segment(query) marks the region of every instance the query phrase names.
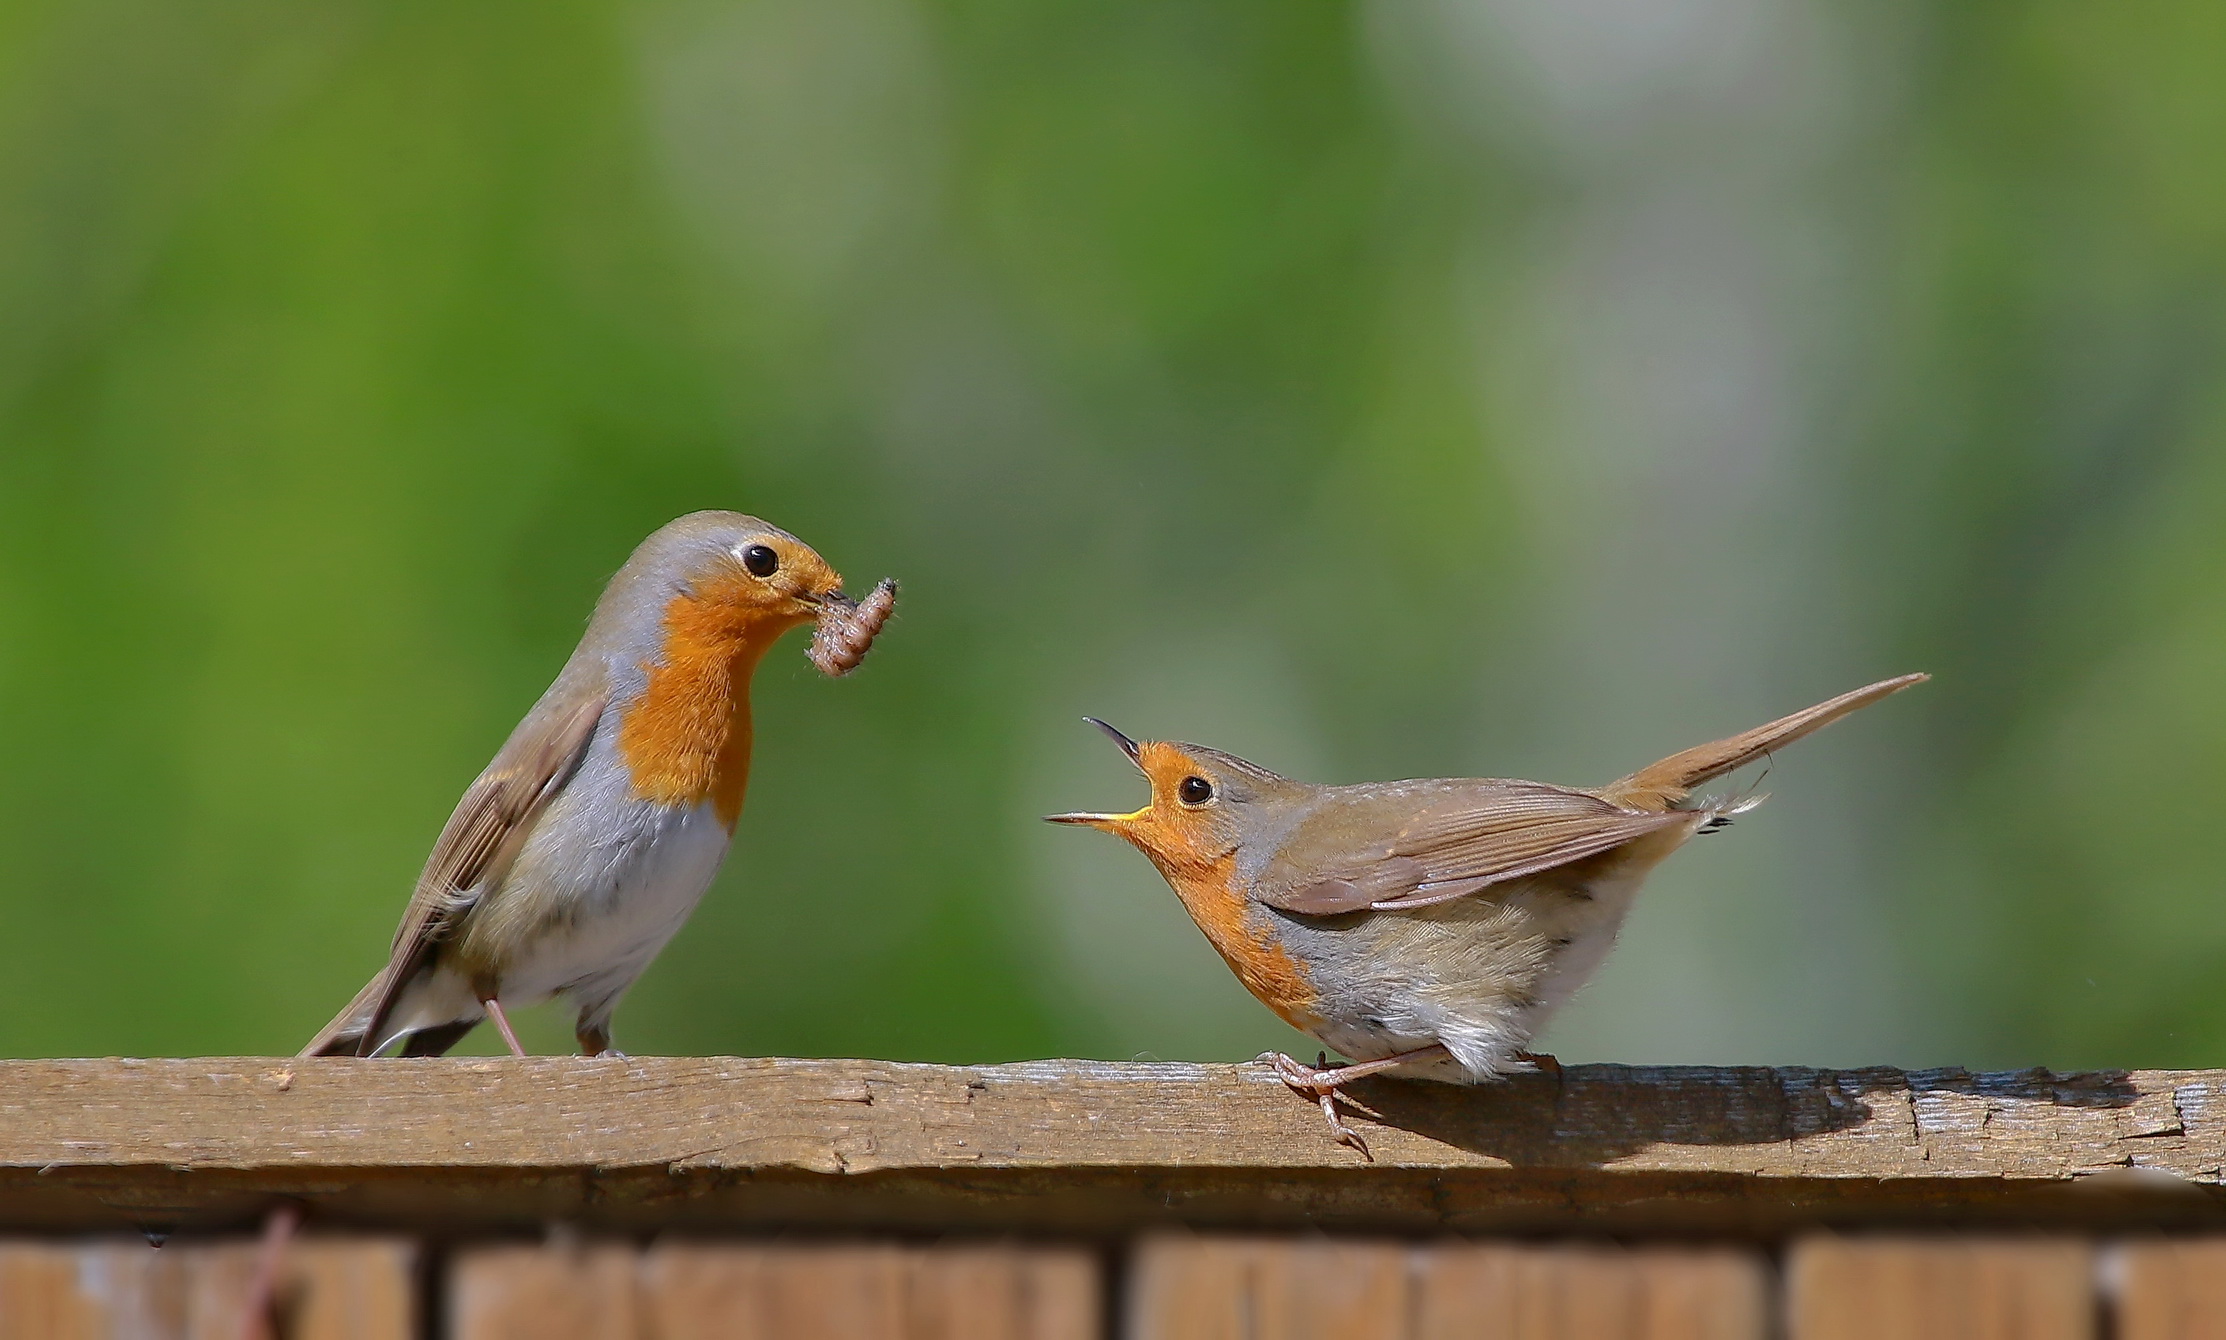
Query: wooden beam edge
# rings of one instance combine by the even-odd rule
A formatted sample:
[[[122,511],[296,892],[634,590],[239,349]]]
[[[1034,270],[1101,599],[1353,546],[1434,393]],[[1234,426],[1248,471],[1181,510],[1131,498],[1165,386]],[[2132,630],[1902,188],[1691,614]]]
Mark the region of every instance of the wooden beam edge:
[[[451,1236],[530,1233],[554,1221],[615,1233],[836,1233],[1118,1235],[1159,1227],[1286,1228],[1399,1233],[1666,1233],[1771,1238],[1816,1228],[1956,1224],[2156,1231],[2226,1225],[2224,1072],[2089,1073],[1584,1067],[1472,1089],[1391,1080],[1354,1086],[1376,1163],[1330,1141],[1314,1106],[1285,1090],[1264,1067],[1050,1061],[977,1067],[713,1057],[300,1062],[268,1058],[0,1062],[0,1232],[237,1233],[251,1229],[280,1197],[305,1205],[316,1224]]]
[[[2004,1072],[1584,1066],[1472,1088],[1383,1079],[1353,1085],[1354,1123],[1371,1142],[1374,1164],[1329,1139],[1316,1108],[1284,1088],[1264,1066],[1057,1060],[957,1067],[879,1061],[710,1058],[356,1060],[255,1058],[0,1061],[0,1168],[56,1171],[143,1168],[289,1172],[431,1169],[855,1174],[912,1171],[1115,1169],[1135,1171],[1404,1169],[1588,1176],[1647,1173],[1818,1181],[1994,1179],[2217,1188],[2226,1158],[2226,1071]]]

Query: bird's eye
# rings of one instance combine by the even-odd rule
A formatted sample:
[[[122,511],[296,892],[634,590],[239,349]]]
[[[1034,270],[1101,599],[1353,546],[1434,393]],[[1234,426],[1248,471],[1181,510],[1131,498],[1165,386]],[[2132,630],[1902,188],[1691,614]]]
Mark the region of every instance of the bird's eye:
[[[1213,799],[1214,790],[1210,782],[1199,776],[1191,776],[1183,778],[1177,788],[1179,799],[1186,805],[1195,806],[1202,805]]]
[[[741,556],[742,564],[750,574],[760,578],[770,577],[779,569],[779,558],[775,551],[766,545],[756,544],[746,547]]]

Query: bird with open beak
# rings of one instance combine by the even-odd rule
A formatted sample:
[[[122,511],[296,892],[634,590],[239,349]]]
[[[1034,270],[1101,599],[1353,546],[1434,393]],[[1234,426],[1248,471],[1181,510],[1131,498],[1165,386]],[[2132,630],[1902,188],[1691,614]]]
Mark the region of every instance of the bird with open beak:
[[[1927,677],[1917,673],[1875,683],[1727,739],[1682,751],[1596,790],[1504,779],[1439,779],[1324,786],[1290,780],[1228,753],[1192,744],[1135,741],[1094,718],[1151,783],[1150,801],[1130,814],[1067,813],[1049,821],[1097,828],[1121,836],[1149,858],[1244,987],[1287,1022],[1354,1061],[1335,1068],[1264,1054],[1287,1085],[1319,1102],[1333,1133],[1365,1155],[1366,1143],[1339,1118],[1334,1097],[1340,1085],[1379,1072],[1458,1083],[1481,1082],[1552,1059],[1531,1056],[1526,1044],[1603,963],[1647,873],[1695,834],[1716,830],[1760,801],[1693,799],[1693,789]]]

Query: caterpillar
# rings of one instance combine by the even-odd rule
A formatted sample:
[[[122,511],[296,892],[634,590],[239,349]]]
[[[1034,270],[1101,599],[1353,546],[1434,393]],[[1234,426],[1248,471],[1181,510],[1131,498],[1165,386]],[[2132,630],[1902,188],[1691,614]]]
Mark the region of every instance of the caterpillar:
[[[897,589],[894,579],[884,579],[862,600],[830,597],[823,603],[808,654],[813,664],[829,677],[840,677],[855,669],[863,661],[872,643],[893,612]]]

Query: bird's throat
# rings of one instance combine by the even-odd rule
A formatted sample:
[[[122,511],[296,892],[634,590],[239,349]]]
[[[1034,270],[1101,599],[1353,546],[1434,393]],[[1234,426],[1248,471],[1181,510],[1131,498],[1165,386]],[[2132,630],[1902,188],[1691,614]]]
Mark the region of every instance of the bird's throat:
[[[1203,868],[1182,869],[1153,858],[1201,931],[1248,990],[1292,1026],[1305,1030],[1320,1022],[1314,1009],[1318,995],[1304,967],[1282,946],[1264,914],[1240,891],[1230,856]]]
[[[645,664],[646,682],[641,698],[622,712],[618,744],[637,796],[669,804],[694,805],[710,802],[720,823],[731,831],[740,813],[747,784],[752,737],[749,689],[757,664],[780,636],[801,621],[775,617],[720,599],[718,591],[676,596],[664,611],[664,655]]]

